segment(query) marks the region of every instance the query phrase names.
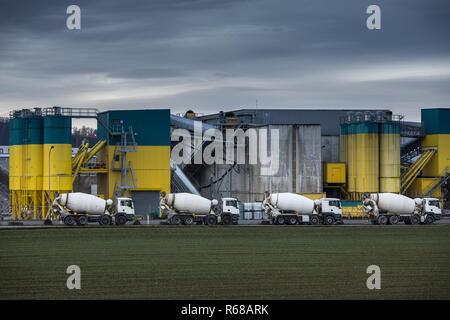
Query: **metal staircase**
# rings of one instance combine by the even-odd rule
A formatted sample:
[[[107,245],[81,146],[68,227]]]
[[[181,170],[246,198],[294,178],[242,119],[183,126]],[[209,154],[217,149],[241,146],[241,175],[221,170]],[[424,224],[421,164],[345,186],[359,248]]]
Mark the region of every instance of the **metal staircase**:
[[[415,179],[423,169],[425,166],[437,151],[437,148],[424,148],[421,155],[414,164],[412,164],[402,176],[401,179],[401,186],[400,188],[401,194],[405,194],[408,189],[412,184]]]
[[[400,158],[401,165],[405,166],[409,166],[413,163],[413,159],[420,155],[421,151],[421,143],[420,139],[417,139],[410,142],[401,148],[401,160]]]
[[[171,160],[171,192],[178,193],[185,192],[200,195],[199,191],[197,189],[177,164]]]
[[[425,197],[429,197],[440,188],[443,184],[447,182],[447,181],[450,177],[450,168],[446,167],[444,171],[430,183],[430,184],[423,192]]]

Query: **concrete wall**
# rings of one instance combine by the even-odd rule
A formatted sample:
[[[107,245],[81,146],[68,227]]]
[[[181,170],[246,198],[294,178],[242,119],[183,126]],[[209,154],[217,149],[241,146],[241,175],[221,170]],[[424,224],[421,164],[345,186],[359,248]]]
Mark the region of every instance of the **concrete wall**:
[[[322,177],[321,136],[321,127],[318,125],[299,125],[297,129],[297,138],[296,136],[297,148],[296,155],[297,174],[296,193],[322,193]]]
[[[243,202],[263,201],[264,192],[282,192],[311,193],[322,192],[321,155],[321,131],[319,125],[271,125],[260,128],[275,129],[279,129],[279,167],[278,172],[272,175],[261,175],[262,169],[260,164],[254,165],[248,164],[248,140],[246,144],[246,165],[236,165],[230,172],[230,165],[215,165],[206,166],[197,171],[193,177],[194,183],[199,187],[208,185],[212,182],[224,177],[211,187],[203,188],[199,192],[204,196],[210,198],[218,198],[232,195]]]
[[[339,135],[325,135],[321,137],[322,149],[322,161],[325,162],[331,162],[329,163],[339,162],[340,139]]]

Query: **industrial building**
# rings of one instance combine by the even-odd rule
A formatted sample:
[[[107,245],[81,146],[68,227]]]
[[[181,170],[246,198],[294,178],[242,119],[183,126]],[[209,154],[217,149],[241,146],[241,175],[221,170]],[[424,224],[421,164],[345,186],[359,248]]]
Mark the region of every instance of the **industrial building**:
[[[125,196],[134,198],[136,215],[159,214],[158,206],[161,192],[189,192],[212,198],[231,196],[243,202],[262,201],[265,192],[293,192],[313,197],[332,196],[359,202],[364,192],[389,192],[405,194],[412,197],[433,196],[448,202],[448,183],[450,163],[450,109],[425,109],[421,111],[422,121],[418,123],[410,122],[388,110],[372,110],[244,109],[199,116],[191,110],[181,117],[171,113],[169,109],[121,110],[98,111],[94,109],[84,109],[54,107],[11,111],[9,123],[9,179],[10,203],[13,219],[46,219],[54,194],[77,190],[81,180],[86,179],[97,186],[92,192],[104,198]],[[208,130],[212,129],[226,136],[227,130],[267,133],[262,142],[260,135],[255,141],[249,133],[241,141],[233,139],[233,145],[220,155],[213,153],[222,160],[215,163],[176,163],[170,154],[179,141],[171,135],[178,129],[184,129],[196,139],[201,138],[201,143],[197,145],[189,139],[189,160],[211,147],[214,141],[222,145],[227,142],[217,139],[203,139]],[[98,141],[94,146],[84,141],[73,156],[71,141],[71,118],[96,118],[98,128]],[[249,161],[256,144],[266,143],[270,154],[275,130],[278,138],[277,160],[279,165],[273,174],[267,174],[265,165]],[[245,150],[245,164],[236,161],[240,146]],[[194,129],[199,121],[203,124],[200,133]]]

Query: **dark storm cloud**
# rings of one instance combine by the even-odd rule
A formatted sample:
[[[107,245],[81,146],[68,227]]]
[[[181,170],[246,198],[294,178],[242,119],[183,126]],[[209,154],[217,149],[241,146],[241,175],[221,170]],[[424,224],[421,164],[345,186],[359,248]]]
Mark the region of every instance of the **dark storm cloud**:
[[[402,113],[415,113],[419,106],[431,104],[448,105],[449,93],[445,89],[450,83],[450,43],[447,38],[450,30],[450,6],[447,1],[402,0],[376,1],[353,0],[349,1],[300,1],[250,0],[246,1],[178,0],[115,1],[111,0],[83,1],[0,1],[0,112],[18,106],[53,105],[107,107],[131,107],[172,106],[177,111],[183,111],[188,106],[207,112],[247,105],[252,108],[258,99],[260,107],[389,107]],[[366,9],[369,4],[378,4],[382,11],[382,30],[370,31],[365,27]],[[82,30],[70,31],[65,28],[66,8],[72,4],[80,5],[82,13]]]

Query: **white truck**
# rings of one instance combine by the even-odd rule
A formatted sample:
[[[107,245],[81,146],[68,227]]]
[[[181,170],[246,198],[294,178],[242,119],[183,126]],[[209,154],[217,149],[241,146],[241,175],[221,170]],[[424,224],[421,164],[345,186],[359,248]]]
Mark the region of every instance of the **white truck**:
[[[123,225],[135,219],[135,214],[133,202],[131,198],[120,197],[113,200],[109,199],[105,200],[93,195],[84,193],[65,193],[61,194],[57,194],[52,206],[53,213],[63,221],[65,225],[71,226],[75,225],[84,226],[91,222],[97,222],[101,225],[110,225],[114,223],[117,225]]]
[[[369,220],[374,224],[384,225],[389,224],[395,225],[402,221],[406,224],[430,224],[439,219],[440,221],[441,211],[439,199],[435,198],[418,198],[412,199],[406,196],[392,193],[367,193],[364,195],[363,206],[364,212],[369,213]]]
[[[266,213],[268,215],[269,223],[280,225],[287,224],[291,225],[300,224],[307,224],[316,225],[320,223],[330,225],[337,223],[342,224],[342,211],[340,199],[332,198],[323,198],[319,200],[312,200],[302,195],[290,193],[274,193],[272,194],[267,194],[263,202],[263,206]]]
[[[195,194],[185,193],[178,193],[164,194],[163,192],[160,202],[160,208],[163,214],[167,214],[167,218],[166,222],[169,224],[176,225],[182,224],[187,225],[191,225],[194,223],[211,225],[220,224],[225,225],[236,224],[238,223],[239,215],[238,200],[234,198],[223,198],[222,201],[221,206],[218,206],[218,202],[216,199],[210,200]]]

